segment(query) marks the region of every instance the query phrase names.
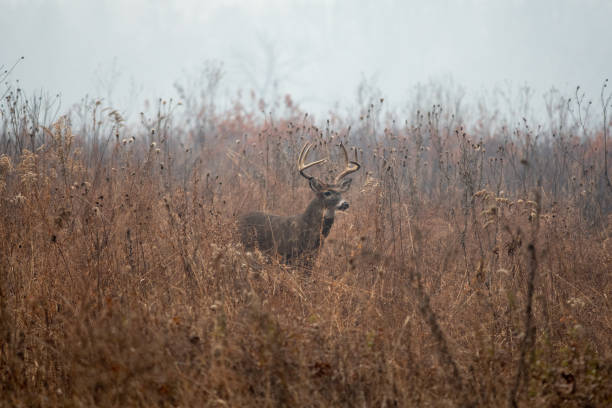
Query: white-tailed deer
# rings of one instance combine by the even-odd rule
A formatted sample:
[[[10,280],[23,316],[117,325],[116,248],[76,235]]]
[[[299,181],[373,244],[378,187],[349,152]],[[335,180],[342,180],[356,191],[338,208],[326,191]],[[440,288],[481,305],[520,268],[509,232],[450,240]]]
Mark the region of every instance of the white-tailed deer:
[[[322,159],[306,164],[304,163],[313,145],[306,143],[301,151],[298,160],[298,172],[307,179],[315,196],[302,214],[291,216],[281,216],[258,212],[249,213],[241,217],[239,221],[239,228],[242,242],[247,250],[257,248],[265,254],[278,254],[284,263],[292,263],[299,259],[305,259],[316,256],[325,239],[328,235],[334,222],[335,210],[347,210],[349,204],[342,197],[342,193],[346,192],[350,187],[352,180],[346,176],[360,169],[360,165],[355,161],[349,161],[348,154],[344,146],[340,144],[345,160],[345,169],[337,176],[332,184],[326,183],[315,177],[305,174],[305,170],[318,164],[324,163],[328,159]]]

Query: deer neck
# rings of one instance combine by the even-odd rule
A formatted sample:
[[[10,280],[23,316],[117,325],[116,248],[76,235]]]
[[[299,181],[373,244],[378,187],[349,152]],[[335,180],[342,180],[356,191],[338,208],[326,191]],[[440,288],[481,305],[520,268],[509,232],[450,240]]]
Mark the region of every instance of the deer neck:
[[[333,224],[335,213],[334,209],[326,209],[323,204],[318,198],[314,198],[310,203],[302,215],[302,221],[307,225],[317,226],[323,235],[327,236]]]

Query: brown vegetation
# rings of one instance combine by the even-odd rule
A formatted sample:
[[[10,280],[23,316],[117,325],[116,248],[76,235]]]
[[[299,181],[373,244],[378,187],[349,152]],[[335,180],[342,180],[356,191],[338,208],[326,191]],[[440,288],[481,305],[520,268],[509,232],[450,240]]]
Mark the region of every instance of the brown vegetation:
[[[89,101],[46,128],[40,112],[13,90],[3,102],[0,156],[0,405],[9,406],[602,406],[612,403],[612,196],[604,160],[607,126],[572,121],[564,104],[555,105],[547,128],[497,122],[482,113],[477,124],[466,128],[467,119],[434,106],[426,113],[415,111],[403,127],[379,113],[381,102],[368,101],[355,120],[338,116],[319,129],[292,104],[273,119],[261,119],[238,103],[232,111],[219,113],[201,106],[183,111],[192,122],[181,121],[172,103],[160,102],[158,115],[127,127],[119,113]],[[362,171],[354,174],[350,211],[340,215],[311,271],[290,267],[242,251],[235,227],[239,215],[256,209],[290,215],[310,199],[309,189],[294,169],[299,150],[306,140],[318,143],[318,149],[336,158],[339,140],[358,149]],[[344,130],[354,122],[348,141]]]

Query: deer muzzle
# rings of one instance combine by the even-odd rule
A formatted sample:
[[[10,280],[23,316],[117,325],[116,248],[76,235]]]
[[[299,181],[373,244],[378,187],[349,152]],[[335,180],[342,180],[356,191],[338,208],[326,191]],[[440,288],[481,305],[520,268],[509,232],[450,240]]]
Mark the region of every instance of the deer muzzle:
[[[338,204],[337,209],[343,211],[347,210],[349,207],[349,203],[343,200]]]

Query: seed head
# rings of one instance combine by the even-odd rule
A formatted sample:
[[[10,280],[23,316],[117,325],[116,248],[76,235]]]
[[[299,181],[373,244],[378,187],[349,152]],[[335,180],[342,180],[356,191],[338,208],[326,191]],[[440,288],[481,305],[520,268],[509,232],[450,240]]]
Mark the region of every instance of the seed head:
[[[8,174],[8,173],[12,171],[13,168],[11,160],[7,155],[1,155],[0,158],[0,175]]]

